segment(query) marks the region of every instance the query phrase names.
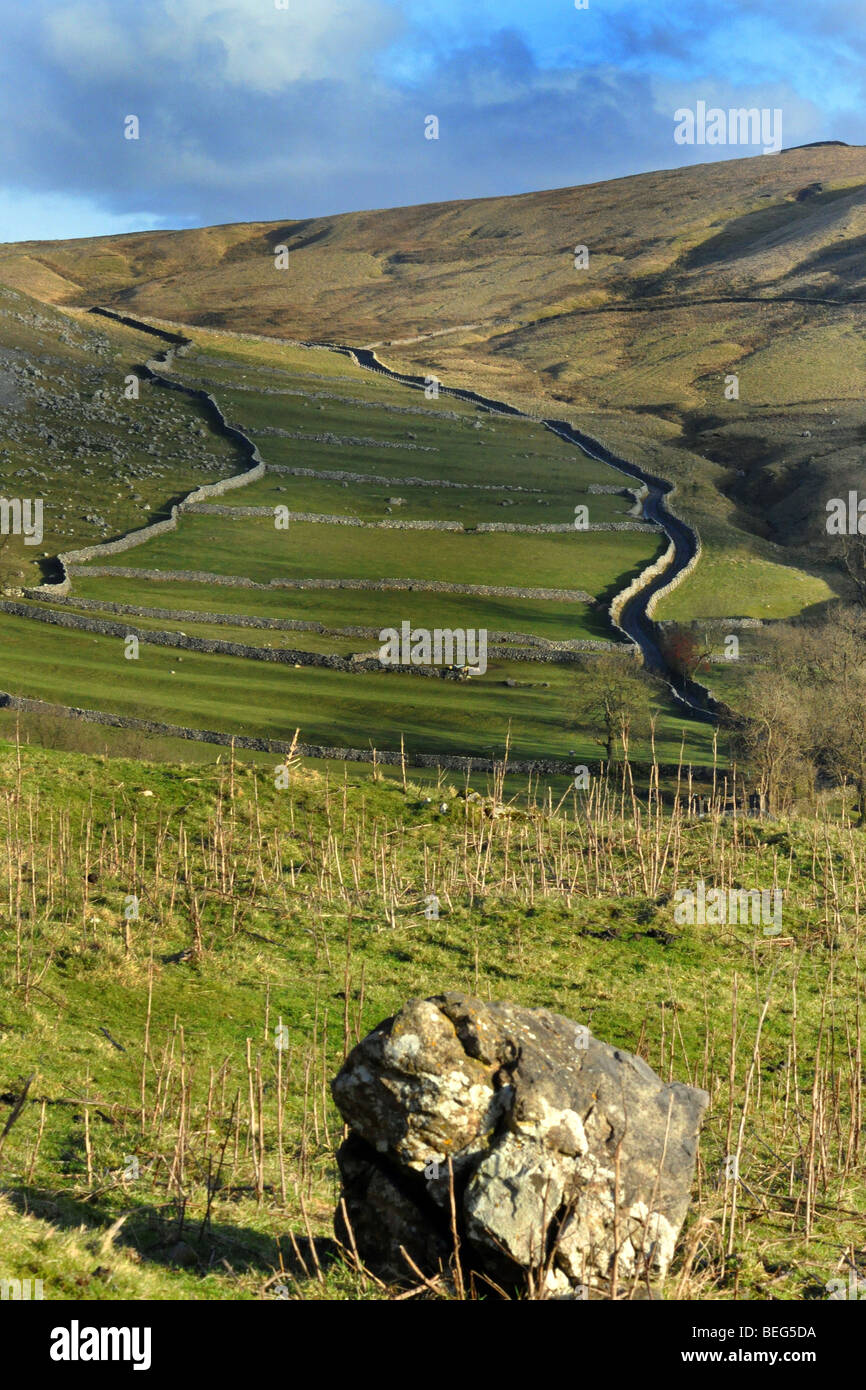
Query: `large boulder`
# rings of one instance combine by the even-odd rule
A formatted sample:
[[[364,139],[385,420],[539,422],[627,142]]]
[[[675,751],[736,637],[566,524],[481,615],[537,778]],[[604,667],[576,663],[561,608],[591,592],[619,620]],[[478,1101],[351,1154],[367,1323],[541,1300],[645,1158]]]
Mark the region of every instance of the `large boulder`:
[[[452,1197],[463,1266],[484,1273],[498,1283],[521,1283],[529,1272],[551,1296],[604,1296],[615,1277],[618,1288],[649,1289],[666,1274],[689,1202],[700,1122],[709,1098],[705,1092],[680,1083],[665,1084],[642,1059],[595,1039],[586,1027],[542,1009],[482,1001],[455,991],[431,999],[412,999],[353,1049],[332,1086],[334,1099],[351,1132],[338,1154],[343,1190],[335,1222],[338,1236],[348,1247],[353,1241],[369,1268],[387,1281],[411,1278],[409,1259],[427,1276],[447,1266],[453,1253]]]

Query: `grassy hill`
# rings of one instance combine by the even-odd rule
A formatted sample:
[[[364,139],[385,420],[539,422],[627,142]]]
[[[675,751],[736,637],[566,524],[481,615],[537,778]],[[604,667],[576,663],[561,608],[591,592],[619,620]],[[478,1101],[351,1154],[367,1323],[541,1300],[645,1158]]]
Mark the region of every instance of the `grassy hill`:
[[[496,416],[445,395],[431,402],[330,352],[198,330],[201,338],[167,370],[178,384],[210,392],[231,421],[255,442],[269,470],[263,478],[180,516],[177,528],[126,551],[72,567],[72,595],[62,607],[45,591],[28,587],[29,606],[0,612],[4,689],[16,696],[198,730],[279,740],[342,747],[419,753],[500,757],[508,740],[515,758],[597,758],[594,732],[575,714],[580,667],[561,663],[550,644],[609,643],[617,637],[606,616],[610,600],[662,550],[657,531],[573,529],[575,506],[585,505],[591,526],[635,526],[625,475],[588,457],[530,420]],[[21,360],[63,363],[58,392],[46,399],[24,385],[7,429],[11,442],[4,484],[13,496],[22,486],[14,437],[25,420],[41,465],[30,477],[44,499],[46,532],[38,559],[20,537],[6,537],[6,587],[17,603],[22,585],[57,576],[50,553],[113,537],[167,512],[186,489],[247,467],[237,450],[192,397],[143,380],[138,400],[126,400],[123,383],[160,344],[150,336],[91,315],[40,308],[16,291],[6,291],[10,322],[19,326]],[[406,622],[432,630],[457,627],[488,632],[489,669],[465,682],[304,665],[305,657],[376,658],[381,631]],[[657,695],[659,756],[675,765],[685,731],[688,759],[707,766],[712,755],[709,730],[681,717],[661,687]],[[153,645],[167,635],[224,644],[208,652]],[[72,449],[74,430],[90,445],[93,419],[102,433],[92,456]],[[559,526],[558,532],[477,530],[490,525]],[[121,622],[112,636],[85,626],[96,618]],[[53,718],[49,710],[25,717],[34,733]],[[125,635],[142,639],[138,659],[126,659]],[[289,529],[275,528],[274,507],[289,507]],[[415,523],[451,525],[455,530],[386,529]],[[52,737],[68,742],[76,733],[53,720]],[[277,665],[267,659],[282,648],[301,654]],[[38,620],[54,616],[74,626],[52,626]]]
[[[428,400],[303,340],[381,343],[385,360],[565,418],[677,485],[673,504],[701,530],[701,562],[659,613],[685,621],[791,617],[825,605],[842,583],[813,540],[824,493],[856,469],[862,444],[865,152],[830,146],[533,195],[283,223],[0,247],[0,488],[45,499],[45,534],[38,547],[0,536],[2,689],[37,699],[198,729],[343,746],[431,753],[597,760],[599,729],[574,710],[583,668],[554,660],[553,644],[607,641],[609,598],[659,553],[658,532],[571,528],[576,504],[600,527],[632,522],[622,477],[528,420],[506,419],[445,396]],[[331,1239],[340,1123],[327,1089],[349,1046],[408,997],[454,988],[557,1010],[711,1096],[690,1212],[666,1298],[823,1300],[829,1280],[863,1269],[862,971],[866,836],[847,822],[843,794],[815,791],[805,819],[745,819],[732,803],[744,784],[710,726],[686,720],[661,687],[654,692],[654,757],[683,771],[646,770],[648,739],[632,739],[633,759],[578,793],[570,775],[537,777],[296,760],[284,786],[279,757],[0,707],[0,1245],[4,1278],[42,1278],[48,1299],[389,1298]],[[154,337],[86,313],[95,301],[190,327],[193,347],[169,368],[176,384],[206,389],[260,450],[266,475],[134,549],[75,567],[68,601],[35,586],[57,573],[55,555],[144,526],[195,487],[237,472],[239,452],[190,395],[142,380],[137,401],[124,388],[154,349]],[[399,623],[486,628],[500,645],[484,675],[465,682],[301,663],[296,657],[364,657]],[[684,926],[674,916],[675,893],[699,884],[782,893],[782,934],[754,922]],[[762,636],[747,628],[740,667],[714,665],[709,682],[736,701]],[[158,644],[181,635],[259,648],[253,655]],[[138,659],[126,660],[123,636],[93,626],[103,620],[141,637]],[[569,525],[568,532],[483,531],[499,523]],[[392,529],[398,521],[455,523],[459,530]],[[724,377],[739,374],[740,399],[724,400]],[[574,245],[590,247],[590,269],[574,269]],[[290,246],[289,270],[275,270],[273,249]]]
[[[172,499],[199,484],[237,472],[237,449],[210,429],[199,406],[189,398],[170,396],[142,382],[138,401],[126,398],[128,376],[154,352],[154,339],[103,319],[58,311],[23,294],[0,286],[0,488],[4,497],[42,497],[44,534],[40,545],[31,545],[15,534],[0,536],[0,585],[36,584],[42,576],[45,560],[59,552],[113,538],[164,515]]]
[[[468,797],[463,786],[387,783],[367,770],[360,780],[295,770],[288,788],[276,789],[272,768],[227,759],[216,768],[92,757],[0,744],[0,798],[7,835],[0,868],[8,924],[0,936],[0,1131],[25,1097],[0,1147],[0,1237],[6,1278],[42,1278],[47,1299],[347,1298],[388,1296],[338,1255],[331,1237],[340,1123],[326,1087],[350,1045],[407,998],[453,988],[550,1008],[589,1025],[599,1038],[641,1054],[661,1075],[701,1085],[711,1093],[692,1207],[666,1298],[825,1299],[827,1281],[862,1259],[862,1004],[860,903],[866,874],[866,840],[859,831],[815,821],[764,825],[723,816],[718,799],[708,820],[691,816],[687,793],[670,819],[655,802],[635,804],[619,781],[554,806],[531,794],[507,800],[491,785]],[[699,880],[783,889],[783,936],[768,939],[759,925],[681,926],[674,919],[674,892]],[[732,1153],[741,1159],[736,1214],[723,1160]],[[424,912],[430,893],[441,901],[438,921]],[[279,1024],[289,1030],[284,1051],[274,1047]]]
[[[527,406],[578,412],[581,425],[635,460],[678,481],[680,506],[701,528],[710,601],[696,589],[697,616],[773,616],[822,602],[842,583],[814,546],[823,521],[823,503],[851,475],[862,443],[860,404],[866,384],[862,252],[866,230],[866,153],[859,147],[826,145],[540,193],[273,223],[14,245],[0,248],[0,280],[58,304],[105,303],[177,322],[285,337],[382,344],[387,361],[493,392]],[[737,556],[757,565],[747,586],[728,580]],[[725,377],[739,375],[739,400],[725,400]],[[574,269],[576,245],[589,247],[589,268]],[[288,269],[275,269],[274,247],[289,247]]]

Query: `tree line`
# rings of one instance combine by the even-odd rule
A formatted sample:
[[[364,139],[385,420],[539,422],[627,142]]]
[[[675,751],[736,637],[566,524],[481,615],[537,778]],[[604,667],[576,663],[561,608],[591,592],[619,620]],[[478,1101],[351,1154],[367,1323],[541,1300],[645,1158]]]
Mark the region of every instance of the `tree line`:
[[[722,723],[732,757],[772,815],[783,813],[819,789],[836,787],[853,793],[856,814],[866,828],[866,605],[839,603],[815,617],[794,622],[779,622],[763,629],[736,707]],[[583,662],[573,714],[573,727],[592,728],[609,764],[628,754],[629,748],[646,739],[654,725],[662,688],[632,657],[612,654]],[[712,684],[708,649],[690,628],[676,626],[666,630],[664,646],[667,663],[676,675]]]

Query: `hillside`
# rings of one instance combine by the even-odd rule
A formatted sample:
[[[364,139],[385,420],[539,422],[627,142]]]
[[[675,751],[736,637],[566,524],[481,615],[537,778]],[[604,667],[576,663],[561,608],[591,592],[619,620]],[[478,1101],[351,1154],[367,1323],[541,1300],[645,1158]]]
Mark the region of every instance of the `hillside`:
[[[127,399],[126,383],[137,366],[154,350],[152,338],[90,315],[71,315],[0,285],[0,488],[5,497],[39,497],[43,500],[42,535],[35,544],[14,533],[0,537],[0,585],[35,584],[51,565],[51,557],[66,549],[109,539],[162,516],[171,498],[199,483],[228,475],[237,470],[237,450],[207,427],[203,412],[195,402],[144,388],[141,400]]]
[[[524,418],[497,416],[450,395],[433,400],[359,367],[342,354],[203,330],[169,364],[155,359],[166,342],[102,316],[60,310],[0,289],[0,322],[15,405],[0,415],[0,483],[8,496],[39,491],[45,531],[39,548],[12,534],[0,546],[0,630],[4,651],[2,690],[11,701],[0,722],[21,720],[32,735],[71,747],[99,732],[129,752],[147,735],[164,743],[187,738],[214,750],[231,739],[260,740],[259,753],[282,754],[299,728],[301,751],[315,757],[384,755],[426,766],[440,756],[493,760],[509,745],[512,761],[550,759],[565,791],[575,754],[594,763],[601,748],[575,701],[583,660],[623,642],[609,618],[610,601],[662,551],[660,531],[638,520],[626,476]],[[460,680],[457,670],[380,665],[381,630],[402,631],[403,626],[486,634],[483,668]],[[658,755],[676,767],[686,734],[685,760],[707,766],[713,757],[709,729],[684,717],[661,685],[655,692]],[[69,722],[69,711],[88,711],[89,730]],[[573,526],[579,505],[588,513],[585,531]],[[632,751],[647,759],[647,728]],[[443,665],[476,667],[453,652]],[[124,382],[139,382],[138,398],[126,399]]]
[[[149,232],[65,242],[27,242],[0,248],[3,281],[55,303],[112,302],[146,316],[288,336],[389,342],[413,335],[452,332],[472,321],[493,359],[519,357],[508,337],[543,325],[539,342],[548,342],[587,310],[662,307],[684,300],[742,296],[831,298],[845,303],[865,297],[860,243],[866,235],[866,151],[844,146],[825,146],[631,177],[593,185],[509,197],[418,206],[277,223],[252,223],[174,232]],[[575,271],[572,252],[579,241],[591,251],[589,273]],[[290,248],[287,271],[274,269],[273,248],[282,242]],[[579,381],[585,373],[561,366],[559,378]]]
[[[0,743],[0,801],[9,842],[2,869],[11,925],[0,939],[0,1128],[0,1238],[6,1278],[42,1278],[47,1299],[237,1299],[389,1297],[389,1291],[356,1274],[334,1246],[335,1150],[342,1127],[326,1086],[350,1046],[405,999],[450,988],[547,1007],[588,1025],[596,1036],[645,1058],[659,1073],[710,1091],[693,1204],[665,1298],[825,1300],[828,1280],[862,1265],[862,1048],[858,969],[866,842],[858,830],[815,821],[768,824],[723,816],[720,798],[703,820],[685,796],[670,818],[651,800],[622,813],[618,784],[598,785],[582,806],[504,802],[495,787],[480,797],[442,781],[432,806],[423,786],[386,784],[369,769],[359,784],[296,769],[287,787],[236,759],[210,769],[93,758]],[[721,927],[677,924],[674,894],[697,881],[784,888],[784,935],[775,938],[748,922]],[[737,1154],[742,1180],[736,1199],[724,1163]]]
[[[582,425],[631,458],[680,482],[680,504],[697,523],[704,539],[703,589],[686,588],[698,602],[697,616],[766,616],[760,593],[777,588],[775,568],[793,563],[838,586],[817,549],[826,491],[843,485],[859,457],[866,356],[862,336],[866,231],[866,152],[861,148],[827,145],[535,194],[277,222],[0,247],[0,280],[59,305],[108,303],[146,316],[281,337],[383,344],[385,360],[538,408],[554,402],[577,413]],[[725,376],[738,373],[740,400],[725,400]],[[591,252],[588,269],[574,268],[577,244]],[[289,268],[276,270],[273,251],[288,246]],[[744,592],[742,566],[754,566]]]
[[[409,999],[452,989],[552,1010],[709,1097],[689,1209],[664,1299],[816,1301],[864,1266],[862,940],[866,839],[852,812],[850,763],[803,762],[765,816],[749,803],[762,765],[631,657],[620,600],[641,574],[664,584],[678,527],[693,542],[687,575],[655,615],[696,623],[716,661],[706,679],[736,706],[769,644],[760,623],[744,627],[741,662],[718,655],[729,619],[784,619],[822,610],[845,585],[818,538],[826,492],[862,475],[866,213],[866,150],[826,146],[538,194],[285,222],[0,247],[0,490],[45,502],[40,543],[0,536],[0,893],[0,1276],[43,1280],[48,1300],[373,1300],[461,1296],[443,1276],[398,1291],[376,1280],[333,1240],[341,1120],[328,1087],[352,1045]],[[484,662],[380,660],[381,632],[404,626],[489,635]],[[811,730],[814,691],[804,679],[781,690]],[[382,363],[441,380],[440,393],[381,370]],[[141,317],[136,327],[90,309],[98,303]],[[706,888],[721,890],[723,913],[704,912]],[[338,348],[375,342],[382,361]],[[728,374],[739,375],[740,399],[724,399]],[[589,269],[574,267],[577,244],[590,247]],[[611,1221],[620,1213],[618,1144]]]

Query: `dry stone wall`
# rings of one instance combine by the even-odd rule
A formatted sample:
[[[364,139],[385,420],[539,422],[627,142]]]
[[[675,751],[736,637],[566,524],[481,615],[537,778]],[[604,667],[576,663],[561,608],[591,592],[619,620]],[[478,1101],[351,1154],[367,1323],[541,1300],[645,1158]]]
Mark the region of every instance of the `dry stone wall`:
[[[294,476],[314,478],[329,481],[382,484],[393,489],[411,486],[478,491],[513,492],[535,495],[544,490],[539,487],[533,489],[514,484],[479,484],[440,479],[432,479],[413,476],[404,477],[364,474],[341,470],[325,470],[268,463],[267,472]]]
[[[356,527],[371,529],[416,530],[448,532],[461,532],[465,534],[502,532],[523,534],[568,533],[615,531],[634,531],[656,533],[657,528],[647,523],[631,521],[595,523],[576,529],[572,522],[553,524],[483,523],[468,528],[458,521],[434,520],[384,519],[376,521],[366,521],[358,517],[336,514],[321,514],[290,511],[290,520],[298,522]],[[274,506],[237,506],[195,503],[187,499],[182,509],[202,514],[219,515],[235,518],[254,517],[273,517]]]
[[[191,346],[189,339],[112,310],[100,309],[94,311],[138,330],[156,335],[169,344],[163,353],[148,360],[143,370],[147,378],[167,389],[180,391],[204,403],[221,433],[237,444],[250,465],[243,473],[198,488],[171,509],[170,516],[119,539],[59,555],[62,581],[23,592],[38,598],[69,596],[71,577],[88,561],[114,556],[176,527],[179,512],[203,505],[237,487],[264,476],[266,469],[253,440],[227,421],[215,399],[204,389],[189,387],[165,377],[160,371]],[[187,571],[162,572],[96,565],[85,573],[234,585],[255,588],[314,588],[399,589],[586,602],[595,602],[586,592],[515,587],[454,585],[439,581],[416,582],[409,580],[276,580],[264,585],[246,578]],[[213,639],[191,638],[178,633],[149,631],[137,634],[141,640],[172,646],[189,645],[191,649],[249,656],[255,659],[342,666],[356,671],[361,663],[317,654],[257,648]],[[674,563],[678,549],[671,536],[667,552],[642,572],[610,605],[610,618],[615,627],[626,603]],[[580,444],[587,453],[635,475],[640,471],[611,455],[607,449],[558,421],[543,421],[547,429]],[[39,619],[119,635],[129,635],[122,625],[69,613],[42,611]],[[677,517],[679,523],[694,539],[694,552],[688,563],[649,599],[646,610],[650,618],[660,598],[671,592],[694,568],[700,556],[700,540],[693,528]],[[571,525],[524,526],[514,523],[482,523],[476,530],[524,533],[559,532],[574,529]],[[426,522],[414,523],[397,520],[371,524],[396,529],[464,530],[458,523]],[[360,366],[370,366],[388,376],[395,376],[368,351],[363,362],[355,350],[334,343],[330,346]],[[470,391],[451,390],[451,394],[475,402],[494,413],[521,415],[515,408],[487,400]],[[549,652],[542,658],[532,651],[507,649],[511,660],[576,659],[574,650]],[[589,530],[657,530],[655,526],[633,521],[598,523]],[[269,515],[274,509],[216,507],[208,509],[235,515]],[[79,717],[118,723],[122,717],[72,710]],[[382,479],[391,488],[414,483],[430,486],[430,479]],[[370,525],[355,518],[320,518],[326,522],[347,525]],[[218,734],[186,730],[179,735],[220,741]],[[639,489],[633,489],[637,512],[648,487],[642,475]],[[150,728],[160,732],[177,727],[134,721],[129,727]],[[304,476],[323,476],[319,470],[275,469]],[[363,475],[335,472],[332,476],[343,481],[360,480]],[[238,746],[262,747],[269,741],[243,740]],[[532,770],[559,770],[559,765],[532,764]],[[442,480],[436,486],[471,487]],[[338,756],[335,750],[318,752],[314,756]],[[405,668],[419,675],[425,669],[411,667]],[[511,486],[508,491],[534,491]],[[33,610],[24,610],[23,616],[34,617]],[[435,759],[430,765],[443,765],[442,759]],[[322,436],[330,443],[337,436]],[[348,757],[358,750],[344,750]]]
[[[280,437],[305,442],[320,443],[342,447],[387,449],[396,449],[405,451],[441,452],[439,446],[427,446],[411,441],[384,441],[369,437],[341,436],[328,431],[314,432],[290,431],[275,427],[263,427],[256,429],[255,433],[261,437]]]
[[[338,590],[433,592],[465,595],[535,599],[596,605],[595,597],[585,591],[528,587],[459,584],[442,581],[425,581],[408,578],[385,578],[377,580],[316,578],[289,579],[279,578],[263,583],[241,576],[232,576],[200,571],[167,571],[127,567],[89,566],[83,569],[73,566],[70,574],[82,573],[92,577],[124,577],[164,582],[199,583],[268,591],[276,589],[301,590]],[[26,592],[28,597],[52,597],[50,588],[46,587]]]
[[[589,523],[585,526],[576,529],[573,523],[549,524],[489,523],[481,523],[474,529],[480,532],[547,533],[570,533],[579,534],[586,532],[646,532],[658,535],[658,528],[649,523],[634,521]]]
[[[654,562],[634,578],[628,586],[614,597],[609,609],[609,616],[614,626],[619,627],[619,617],[626,603],[636,594],[642,591],[657,576],[665,571],[669,566],[676,550],[672,540],[664,553]]]
[[[267,617],[246,614],[214,613],[204,610],[177,610],[128,604],[114,601],[86,599],[76,596],[56,596],[51,599],[52,606],[69,605],[86,612],[100,612],[158,619],[166,621],[249,628],[268,631],[291,631],[312,632],[323,635],[377,639],[381,628],[353,625],[332,628],[312,620]],[[545,652],[566,651],[581,652],[616,648],[621,644],[605,639],[572,639],[552,640],[528,633],[488,631],[490,641],[538,649]]]
[[[154,333],[171,344],[160,356],[149,359],[142,370],[146,378],[165,388],[178,391],[204,403],[210,412],[216,430],[237,444],[250,465],[244,472],[195,488],[181,503],[173,505],[169,516],[117,539],[63,553],[57,557],[62,571],[62,579],[56,583],[49,583],[24,591],[31,597],[49,597],[55,595],[67,595],[71,588],[71,578],[74,568],[90,560],[122,553],[176,528],[178,515],[188,507],[223,495],[230,490],[261,478],[265,475],[265,465],[254,442],[240,430],[229,424],[216,400],[207,391],[185,386],[162,375],[159,369],[169,366],[174,357],[189,346],[189,341],[180,335],[168,333],[137,320],[106,309],[93,311],[139,330]]]
[[[293,751],[301,757],[393,766],[399,766],[405,761],[406,766],[469,772],[494,772],[502,767],[501,760],[455,754],[402,753],[396,751],[331,747],[324,745],[293,743],[287,740],[256,738],[217,731],[198,729],[101,711],[55,704],[8,693],[0,693],[0,707],[41,716],[70,718],[106,726],[228,747],[284,755]],[[574,757],[567,760],[550,759],[532,760],[508,759],[508,772],[522,775],[541,773],[568,776],[573,775]],[[662,776],[674,776],[680,769],[675,764],[658,766]],[[604,765],[596,760],[584,760],[591,773],[601,771]],[[631,765],[636,768],[642,765],[633,760]]]
[[[694,571],[701,557],[702,545],[698,534],[695,530],[694,534],[695,542],[695,550],[691,559],[672,578],[668,583],[653,594],[649,600],[646,611],[648,617],[653,618],[655,611],[660,600],[671,593]]]
[[[351,516],[289,511],[290,520],[296,522],[376,529],[413,530],[462,532],[466,529],[459,522],[443,520],[416,520],[384,519],[377,521],[367,521]],[[185,504],[183,509],[201,513],[239,518],[248,517],[274,517],[274,507],[237,507],[221,505],[207,505]]]
[[[416,664],[381,663],[377,655],[344,657],[336,654],[313,652],[302,649],[265,647],[190,635],[178,631],[135,627],[106,619],[9,600],[0,600],[0,612],[54,626],[112,637],[124,640],[133,635],[142,644],[160,646],[299,667],[317,667],[352,673],[391,671],[430,678],[445,677],[445,668]],[[492,644],[488,650],[489,657],[504,661],[568,664],[580,661],[580,653],[573,648],[562,646],[548,648],[503,646]]]

